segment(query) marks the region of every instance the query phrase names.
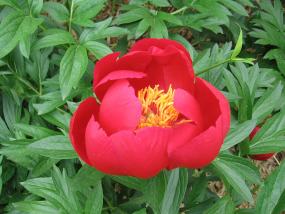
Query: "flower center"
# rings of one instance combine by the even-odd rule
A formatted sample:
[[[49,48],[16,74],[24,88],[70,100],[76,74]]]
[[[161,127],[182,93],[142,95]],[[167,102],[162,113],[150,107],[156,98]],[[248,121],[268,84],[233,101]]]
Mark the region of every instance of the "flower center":
[[[155,85],[155,87],[153,88],[149,86],[138,91],[138,98],[141,103],[142,107],[142,115],[140,119],[139,128],[155,126],[162,127],[170,127],[176,124],[180,124],[184,123],[191,122],[191,120],[187,120],[185,119],[179,120],[179,113],[174,107],[174,94],[175,90],[170,86],[166,92],[159,89],[159,85]]]

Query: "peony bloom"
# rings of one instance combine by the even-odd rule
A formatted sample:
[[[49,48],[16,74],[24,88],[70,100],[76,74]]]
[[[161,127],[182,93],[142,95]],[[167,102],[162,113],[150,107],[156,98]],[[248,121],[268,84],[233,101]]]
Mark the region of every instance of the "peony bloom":
[[[256,160],[264,161],[270,158],[275,154],[273,153],[268,153],[266,154],[262,154],[250,155],[250,158]],[[250,134],[249,136],[250,140],[252,140],[256,134],[260,129],[260,127],[256,126]]]
[[[129,52],[125,55],[120,57],[118,53],[109,54],[97,62],[94,71],[93,90],[100,101],[99,105],[94,97],[89,97],[81,103],[72,118],[70,126],[70,137],[74,148],[82,160],[88,164],[105,173],[115,175],[125,175],[146,178],[154,176],[163,169],[172,169],[177,167],[198,168],[206,166],[217,156],[230,125],[230,110],[228,102],[222,93],[205,80],[194,76],[192,61],[188,52],[182,45],[174,41],[166,39],[144,39],[135,43]]]

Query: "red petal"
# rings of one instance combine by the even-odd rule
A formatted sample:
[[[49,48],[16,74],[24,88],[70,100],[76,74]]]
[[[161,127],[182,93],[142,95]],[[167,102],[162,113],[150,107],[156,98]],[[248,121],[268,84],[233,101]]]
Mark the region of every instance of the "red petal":
[[[145,71],[148,77],[147,80],[149,85],[153,86],[159,84],[162,89],[167,90],[170,84],[174,88],[180,88],[191,91],[193,90],[194,80],[194,73],[193,69],[192,64],[184,55],[172,46],[163,51],[161,49],[160,51],[156,50],[152,52],[153,59]]]
[[[256,160],[264,161],[272,157],[275,153],[270,153],[266,154],[262,154],[250,155],[250,158]]]
[[[108,74],[102,79],[100,81],[96,86],[95,89],[101,85],[111,80],[117,80],[129,78],[142,78],[146,76],[146,74],[142,72],[137,72],[129,70],[117,70]]]
[[[262,154],[250,155],[250,158],[256,160],[264,161],[272,157],[275,153],[269,153],[265,154]],[[257,125],[250,134],[249,138],[251,139],[249,140],[252,140],[256,134],[260,129],[259,125],[258,127]]]
[[[121,53],[117,52],[108,55],[99,60],[96,64],[94,70],[94,74],[93,85],[94,91],[95,93],[95,88],[98,83],[103,78],[109,73],[115,70],[115,65],[118,58],[120,54]]]
[[[101,100],[108,88],[114,80],[125,79],[131,79],[142,78],[147,75],[143,72],[149,63],[151,59],[150,54],[145,52],[132,52],[134,53],[129,53],[125,55],[118,59],[118,54],[111,54],[105,57],[98,61],[95,67],[94,72],[94,78],[93,89],[96,95]]]
[[[90,162],[87,157],[85,146],[85,130],[88,122],[92,116],[93,115],[97,116],[99,110],[99,106],[96,101],[94,97],[89,97],[81,103],[80,104],[70,121],[70,128],[69,135],[73,146],[76,151],[82,160],[89,164],[90,164]]]
[[[249,136],[250,140],[252,140],[256,134],[260,129],[260,127],[256,126],[252,131]]]
[[[197,77],[195,87],[195,97],[199,104],[204,118],[203,124],[205,129],[200,134],[193,138],[189,138],[182,146],[178,147],[173,151],[169,154],[170,160],[169,168],[182,167],[196,168],[200,168],[205,166],[209,164],[218,154],[225,137],[229,129],[230,123],[230,110],[229,105],[226,99],[221,92],[216,89],[209,83]],[[181,145],[179,142],[176,144]]]
[[[141,129],[136,133],[129,131],[124,131],[118,132],[108,137],[107,136],[96,121],[91,119],[86,130],[86,143],[88,156],[93,166],[104,173],[115,175],[122,175],[133,176],[141,178],[148,178],[156,175],[161,170],[166,167],[167,161],[166,145],[170,130],[152,127],[152,128]]]
[[[188,60],[192,61],[189,53],[184,47],[184,46],[177,42],[173,40],[165,39],[145,38],[147,39],[142,39],[136,42],[132,47],[130,51],[147,51],[152,47],[156,47],[161,49],[165,49],[169,46],[173,46],[183,53],[188,59]]]
[[[138,99],[135,95],[134,89],[129,86],[129,82],[126,80],[119,80],[112,84],[112,86],[108,90],[105,95],[103,99],[100,107],[99,118],[100,124],[108,134],[123,130],[134,130],[137,126],[140,120],[142,107]]]
[[[225,137],[230,127],[230,108],[229,103],[225,96],[217,89],[212,85],[206,81],[200,78],[196,78],[196,94],[195,96],[200,104],[202,108],[202,112],[205,114],[207,112],[211,114],[207,114],[206,118],[208,118],[208,123],[209,125],[213,124],[213,122],[217,116],[221,116],[222,120],[222,129],[223,137]],[[213,96],[216,98],[216,101],[207,99]],[[218,101],[218,105],[214,103]]]
[[[174,100],[174,105],[175,109],[183,115],[188,119],[192,120],[195,122],[196,126],[199,126],[201,130],[203,127],[203,116],[201,110],[201,108],[197,100],[193,95],[189,93],[185,90],[181,89],[175,89]]]

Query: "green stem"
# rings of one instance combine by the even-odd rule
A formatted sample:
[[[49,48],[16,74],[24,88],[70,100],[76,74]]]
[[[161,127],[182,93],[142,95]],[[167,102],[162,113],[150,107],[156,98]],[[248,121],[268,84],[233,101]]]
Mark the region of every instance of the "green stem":
[[[74,5],[73,0],[71,2],[70,13],[69,22],[68,29],[70,33],[72,29],[71,26],[73,15],[73,9]]]
[[[187,9],[189,8],[186,6],[183,7],[177,10],[172,12],[171,15],[173,15],[177,14],[181,12],[183,12]]]
[[[209,71],[210,70],[219,66],[225,63],[231,62],[232,58],[231,60],[230,58],[226,60],[212,65],[209,67],[203,70],[196,73],[196,77],[197,76]]]

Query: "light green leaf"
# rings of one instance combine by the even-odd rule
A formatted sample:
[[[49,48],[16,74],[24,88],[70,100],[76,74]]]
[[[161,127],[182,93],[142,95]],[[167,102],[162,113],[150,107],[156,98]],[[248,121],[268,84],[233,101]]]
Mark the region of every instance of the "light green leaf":
[[[240,28],[240,33],[238,39],[236,43],[236,45],[231,56],[231,59],[233,59],[237,57],[241,51],[242,47],[243,33],[241,29]]]

